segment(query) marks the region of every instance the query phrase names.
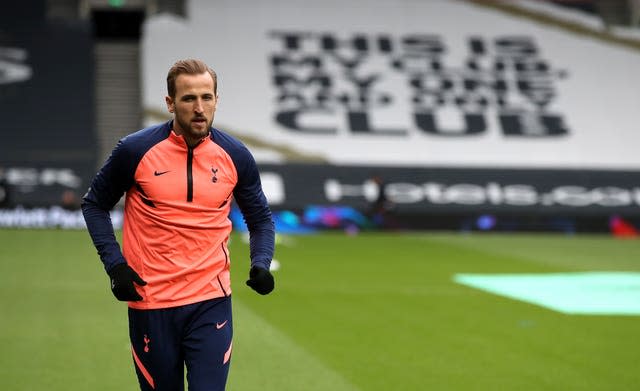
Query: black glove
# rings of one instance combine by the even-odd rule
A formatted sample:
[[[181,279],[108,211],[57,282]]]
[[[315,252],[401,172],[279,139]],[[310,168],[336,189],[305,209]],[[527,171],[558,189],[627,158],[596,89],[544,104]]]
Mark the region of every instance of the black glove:
[[[116,298],[121,301],[139,301],[143,298],[139,295],[134,286],[134,282],[138,285],[143,286],[147,284],[134,270],[130,268],[128,264],[122,263],[112,268],[108,273],[111,283],[111,290]]]
[[[264,296],[274,290],[274,279],[272,275],[269,270],[260,267],[254,266],[250,269],[249,278],[246,282],[246,284],[258,293]]]

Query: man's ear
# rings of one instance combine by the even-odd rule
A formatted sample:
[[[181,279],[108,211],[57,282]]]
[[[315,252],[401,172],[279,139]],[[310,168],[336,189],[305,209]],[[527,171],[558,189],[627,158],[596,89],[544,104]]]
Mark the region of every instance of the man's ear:
[[[174,113],[175,110],[174,101],[170,96],[165,96],[165,102],[167,106],[167,110],[171,113]]]

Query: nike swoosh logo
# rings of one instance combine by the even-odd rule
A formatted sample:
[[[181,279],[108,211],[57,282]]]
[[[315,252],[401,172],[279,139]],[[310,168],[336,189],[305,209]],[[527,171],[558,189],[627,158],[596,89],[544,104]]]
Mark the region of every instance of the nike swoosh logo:
[[[157,176],[159,176],[167,173],[171,171],[170,170],[159,172],[156,170],[155,172],[154,170],[154,175]]]
[[[220,323],[216,323],[216,329],[220,329],[224,327],[227,323],[229,321],[225,320],[224,322]]]

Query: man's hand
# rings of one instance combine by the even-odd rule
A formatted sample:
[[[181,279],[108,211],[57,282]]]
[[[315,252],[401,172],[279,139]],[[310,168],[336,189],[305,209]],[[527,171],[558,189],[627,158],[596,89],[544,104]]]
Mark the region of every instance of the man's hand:
[[[111,283],[111,290],[116,298],[121,301],[141,301],[142,298],[135,289],[134,282],[138,285],[143,286],[147,284],[134,270],[130,268],[128,264],[122,263],[114,267],[108,272]]]
[[[246,284],[258,293],[264,296],[274,290],[274,279],[272,275],[269,270],[260,267],[254,266],[250,269],[249,278],[246,282]]]

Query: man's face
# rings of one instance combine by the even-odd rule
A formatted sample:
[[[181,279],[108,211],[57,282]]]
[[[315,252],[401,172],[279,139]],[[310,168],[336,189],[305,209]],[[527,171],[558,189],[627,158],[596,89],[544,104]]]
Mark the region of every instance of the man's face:
[[[174,130],[177,134],[181,134],[190,145],[194,145],[198,141],[208,135],[213,121],[218,99],[214,91],[214,83],[210,74],[207,72],[197,75],[183,74],[179,75],[175,82],[176,90],[175,99],[167,95],[165,99],[169,112],[174,113]]]

